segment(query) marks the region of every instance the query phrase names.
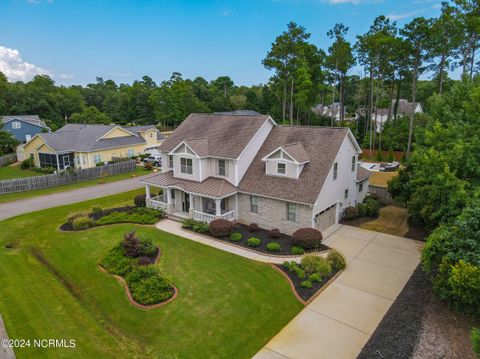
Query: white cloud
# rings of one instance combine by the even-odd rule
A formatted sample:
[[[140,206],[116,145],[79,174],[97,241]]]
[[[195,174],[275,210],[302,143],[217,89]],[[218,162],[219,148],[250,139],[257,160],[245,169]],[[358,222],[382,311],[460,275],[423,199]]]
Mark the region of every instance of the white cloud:
[[[412,17],[417,15],[425,11],[424,9],[420,10],[417,10],[408,12],[400,13],[391,13],[386,15],[387,18],[394,21]]]
[[[27,0],[28,5],[29,4],[33,4],[34,5],[42,3],[42,0]],[[47,0],[44,2],[51,4],[53,4],[54,0]]]
[[[52,72],[48,70],[33,64],[27,62],[22,59],[20,54],[18,50],[0,46],[0,71],[5,74],[10,81],[27,81],[34,77],[35,75],[40,74],[44,74],[52,76]]]

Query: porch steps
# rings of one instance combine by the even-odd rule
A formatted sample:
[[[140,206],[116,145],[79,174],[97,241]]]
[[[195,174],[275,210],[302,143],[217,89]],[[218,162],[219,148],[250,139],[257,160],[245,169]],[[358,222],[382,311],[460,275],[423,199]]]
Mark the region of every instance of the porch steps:
[[[181,222],[186,218],[184,217],[173,214],[167,214],[167,216],[166,217],[171,220],[178,222]]]

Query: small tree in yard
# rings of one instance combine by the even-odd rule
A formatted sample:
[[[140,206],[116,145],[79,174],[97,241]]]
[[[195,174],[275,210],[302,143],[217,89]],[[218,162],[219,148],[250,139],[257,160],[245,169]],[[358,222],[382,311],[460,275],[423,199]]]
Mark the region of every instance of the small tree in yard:
[[[312,249],[319,248],[323,238],[321,232],[313,228],[307,227],[309,228],[301,228],[294,232],[292,236],[292,246],[299,246],[305,249]]]
[[[125,252],[126,256],[131,257],[135,257],[139,254],[140,246],[140,242],[134,231],[129,232],[124,235],[124,240],[122,244],[125,250]]]

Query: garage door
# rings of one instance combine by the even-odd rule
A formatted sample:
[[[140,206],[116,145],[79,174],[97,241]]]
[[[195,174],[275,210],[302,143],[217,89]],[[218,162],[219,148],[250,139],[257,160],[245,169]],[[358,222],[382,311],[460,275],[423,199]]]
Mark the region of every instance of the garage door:
[[[321,212],[317,215],[316,220],[316,228],[321,231],[323,231],[327,229],[332,225],[336,223],[336,205],[332,205],[332,206]]]

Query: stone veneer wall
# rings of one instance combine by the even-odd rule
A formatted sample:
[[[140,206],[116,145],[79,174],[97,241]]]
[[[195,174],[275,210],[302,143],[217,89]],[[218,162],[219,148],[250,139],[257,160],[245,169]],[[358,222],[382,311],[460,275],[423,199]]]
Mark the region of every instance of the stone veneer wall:
[[[297,204],[297,221],[293,222],[286,219],[287,215],[286,203],[288,202],[258,196],[259,200],[259,214],[250,211],[250,195],[242,194],[238,194],[238,220],[245,224],[256,223],[262,228],[268,229],[277,228],[282,232],[290,235],[296,230],[300,228],[312,226],[312,208],[305,205]]]

